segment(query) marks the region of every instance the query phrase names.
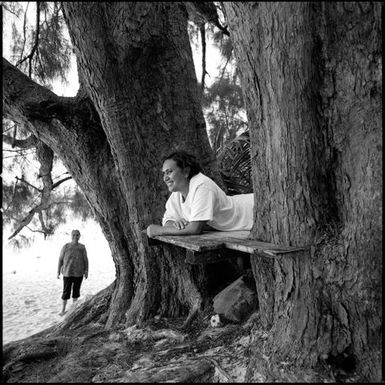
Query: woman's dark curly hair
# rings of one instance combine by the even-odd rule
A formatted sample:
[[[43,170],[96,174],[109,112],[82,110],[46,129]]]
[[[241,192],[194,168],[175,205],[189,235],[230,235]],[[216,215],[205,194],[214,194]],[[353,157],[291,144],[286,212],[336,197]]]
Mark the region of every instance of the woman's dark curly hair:
[[[188,177],[190,179],[195,175],[202,171],[202,169],[200,165],[194,156],[182,150],[178,150],[180,151],[175,151],[163,158],[163,162],[171,159],[175,161],[178,167],[184,169],[189,166],[190,170]]]

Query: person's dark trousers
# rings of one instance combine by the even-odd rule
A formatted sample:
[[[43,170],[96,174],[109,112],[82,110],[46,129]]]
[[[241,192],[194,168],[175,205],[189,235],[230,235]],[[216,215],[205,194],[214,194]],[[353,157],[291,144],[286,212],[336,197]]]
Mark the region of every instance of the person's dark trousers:
[[[83,278],[83,276],[81,277],[63,277],[63,289],[62,300],[67,300],[70,298],[71,292],[71,288],[72,290],[72,298],[76,298],[80,297],[80,289]]]

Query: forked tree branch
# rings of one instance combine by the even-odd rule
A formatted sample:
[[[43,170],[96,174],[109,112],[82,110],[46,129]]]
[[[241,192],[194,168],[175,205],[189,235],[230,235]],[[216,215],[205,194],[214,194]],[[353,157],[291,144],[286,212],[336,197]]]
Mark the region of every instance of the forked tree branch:
[[[46,226],[43,219],[42,212],[48,208],[50,204],[50,200],[52,189],[53,183],[51,175],[52,170],[54,153],[48,146],[43,143],[39,141],[37,144],[36,149],[37,158],[40,163],[39,175],[42,179],[43,184],[43,188],[41,191],[24,180],[18,179],[36,189],[41,193],[40,204],[33,208],[28,214],[21,222],[17,228],[14,232],[8,239],[11,239],[19,233],[24,227],[30,223],[36,213],[39,215],[39,219],[42,227],[42,231],[46,234],[49,234],[51,232]]]
[[[41,193],[42,191],[42,190],[33,185],[27,181],[23,178],[20,178],[16,176],[15,179],[18,181],[28,185],[29,186]]]

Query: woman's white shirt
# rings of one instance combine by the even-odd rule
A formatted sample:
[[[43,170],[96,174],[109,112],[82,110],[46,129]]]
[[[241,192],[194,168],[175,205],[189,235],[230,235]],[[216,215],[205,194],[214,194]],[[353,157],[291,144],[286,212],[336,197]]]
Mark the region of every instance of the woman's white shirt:
[[[178,219],[184,219],[188,221],[207,221],[208,225],[217,230],[222,231],[251,230],[253,223],[253,213],[254,197],[252,193],[248,194],[241,194],[228,197],[225,193],[213,180],[201,173],[199,173],[190,179],[188,195],[184,201],[181,192],[172,192],[166,203],[166,210],[162,222],[163,226],[168,221],[174,221]]]

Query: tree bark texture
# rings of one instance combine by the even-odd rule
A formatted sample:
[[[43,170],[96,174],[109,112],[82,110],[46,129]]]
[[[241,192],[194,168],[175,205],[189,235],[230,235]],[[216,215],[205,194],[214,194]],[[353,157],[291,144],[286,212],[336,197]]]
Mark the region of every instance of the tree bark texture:
[[[381,110],[381,3],[339,2],[318,3],[223,2],[241,74],[251,136],[251,147],[255,201],[253,237],[258,240],[296,246],[311,246],[307,254],[284,258],[269,265],[261,258],[254,258],[252,265],[255,276],[264,325],[271,330],[268,346],[278,359],[289,358],[299,363],[316,364],[320,357],[335,357],[344,353],[354,357],[357,369],[364,378],[377,381],[381,379],[382,265],[382,204],[381,197],[382,179]]]
[[[62,5],[77,60],[81,87],[76,98],[61,98],[30,80],[3,59],[4,75],[4,107],[5,115],[26,125],[32,133],[50,147],[62,160],[85,195],[93,210],[109,243],[116,268],[116,284],[109,306],[108,327],[119,323],[134,324],[158,313],[165,316],[186,314],[200,307],[206,282],[205,267],[186,267],[182,253],[177,250],[163,252],[162,248],[149,248],[141,232],[151,223],[160,223],[168,193],[161,176],[161,159],[172,150],[182,148],[196,155],[201,162],[205,172],[217,179],[215,160],[210,148],[201,107],[187,30],[187,13],[182,3],[130,3],[126,2],[104,3],[69,2]]]

